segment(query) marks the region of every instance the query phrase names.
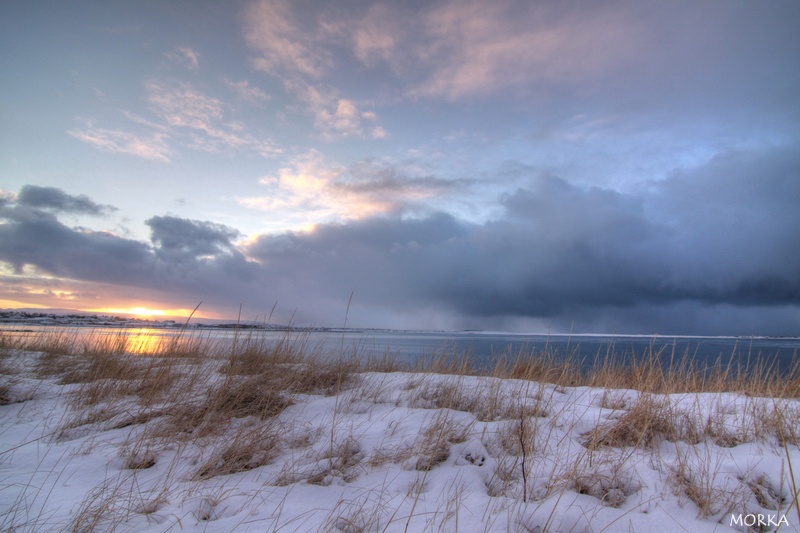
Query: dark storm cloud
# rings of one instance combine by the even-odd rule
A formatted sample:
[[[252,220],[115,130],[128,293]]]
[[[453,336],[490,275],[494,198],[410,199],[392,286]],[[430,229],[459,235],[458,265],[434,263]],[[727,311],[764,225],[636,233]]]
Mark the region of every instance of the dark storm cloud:
[[[363,161],[351,166],[345,174],[332,182],[332,187],[335,191],[355,193],[361,195],[385,198],[406,198],[406,203],[410,203],[409,198],[429,196],[444,191],[455,191],[468,187],[471,182],[465,179],[444,179],[429,175],[420,176],[414,175],[402,169],[389,166],[382,166],[370,161]]]
[[[98,204],[85,195],[79,195],[75,196],[67,194],[61,189],[54,187],[44,187],[32,185],[24,185],[18,194],[17,201],[20,205],[33,208],[48,209],[59,212],[95,215],[103,215],[116,210],[114,206]]]
[[[283,274],[294,271],[298,279],[322,293],[345,286],[376,305],[386,300],[401,306],[437,304],[471,316],[513,315],[552,316],[583,306],[625,306],[648,297],[643,291],[650,286],[651,298],[656,298],[655,272],[642,271],[633,264],[636,244],[631,236],[644,243],[651,228],[634,206],[629,213],[618,205],[596,206],[576,205],[576,201],[588,202],[594,194],[615,198],[600,191],[585,193],[555,178],[545,178],[542,190],[522,190],[506,200],[512,212],[507,219],[481,225],[461,223],[444,213],[420,220],[374,219],[338,226],[322,226],[312,233],[260,237],[247,253],[262,260],[269,271]]]
[[[328,324],[342,316],[350,292],[356,293],[350,315],[353,322],[381,327],[383,316],[402,316],[402,326],[426,327],[430,316],[446,316],[454,327],[503,327],[523,319],[540,319],[569,328],[572,322],[584,330],[717,334],[799,333],[796,325],[800,310],[800,169],[800,151],[789,148],[758,152],[732,152],[715,158],[699,168],[676,173],[631,193],[575,186],[554,175],[523,168],[526,186],[500,199],[505,214],[483,224],[468,223],[441,212],[422,218],[378,217],[337,224],[318,225],[314,231],[258,236],[242,246],[235,243],[238,231],[220,224],[165,216],[150,218],[151,244],[65,226],[51,213],[9,201],[0,206],[0,258],[19,269],[29,263],[63,278],[112,283],[158,290],[185,305],[204,300],[234,309],[239,302],[260,313],[274,301],[297,308],[308,322]]]
[[[0,260],[10,262],[18,272],[25,265],[34,265],[57,276],[105,282],[140,283],[146,279],[142,268],[149,263],[150,253],[148,247],[143,243],[102,232],[81,231],[65,226],[51,213],[21,205],[9,204],[0,207]]]
[[[800,197],[800,156],[794,150],[776,150],[764,154],[734,153],[716,158],[697,171],[679,173],[638,193],[628,194],[597,188],[578,188],[553,175],[531,175],[529,186],[503,198],[507,216],[481,225],[461,223],[444,214],[420,220],[374,219],[343,225],[320,226],[313,232],[260,237],[248,250],[279,279],[302,280],[308,292],[321,295],[353,289],[363,303],[412,309],[416,306],[438,306],[464,317],[514,317],[587,318],[609,314],[608,310],[636,309],[644,306],[679,309],[685,303],[736,308],[800,306],[800,215],[795,207]]]
[[[668,224],[671,238],[666,244],[679,253],[684,266],[682,270],[675,269],[677,283],[696,289],[697,296],[707,300],[746,304],[797,303],[800,280],[800,213],[797,208],[800,197],[800,152],[794,149],[772,151],[762,156],[742,151],[719,156],[697,171],[678,173],[657,186],[650,196],[651,210]]]
[[[231,252],[235,250],[231,241],[239,235],[238,231],[223,225],[210,222],[199,221],[167,216],[156,216],[144,222],[151,228],[151,239],[158,247],[158,251],[169,254],[187,255],[193,257]]]
[[[248,263],[230,242],[239,232],[218,224],[167,217],[155,217],[147,221],[153,231],[153,244],[125,238],[110,233],[67,227],[52,213],[10,201],[0,204],[0,260],[10,263],[17,273],[22,273],[24,265],[32,265],[59,278],[137,287],[161,291],[182,302],[195,303],[205,296],[228,297],[231,290],[235,294],[247,294],[240,285],[253,282],[255,263]]]
[[[375,304],[404,307],[417,304],[424,305],[428,296],[424,294],[427,287],[435,283],[448,267],[444,262],[448,249],[468,239],[470,228],[446,214],[436,214],[424,219],[374,218],[338,225],[322,225],[310,233],[288,233],[281,235],[262,235],[247,248],[247,255],[261,261],[269,278],[278,281],[284,301],[293,294],[308,294],[342,300],[351,291],[357,292],[362,300]]]

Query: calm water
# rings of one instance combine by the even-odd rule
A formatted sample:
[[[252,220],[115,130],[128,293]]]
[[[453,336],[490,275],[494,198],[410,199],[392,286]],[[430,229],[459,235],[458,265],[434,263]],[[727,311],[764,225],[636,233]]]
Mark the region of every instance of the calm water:
[[[70,335],[77,339],[90,335],[102,335],[114,338],[124,335],[131,351],[143,352],[165,340],[180,335],[203,338],[224,344],[238,342],[250,336],[270,342],[275,342],[289,338],[294,342],[302,342],[309,349],[325,353],[361,356],[387,356],[402,362],[414,363],[421,358],[467,354],[476,365],[488,367],[494,359],[504,354],[515,357],[519,354],[535,354],[546,349],[561,355],[577,356],[589,365],[597,357],[613,356],[626,361],[656,352],[665,361],[686,355],[700,363],[751,364],[757,360],[773,363],[786,370],[796,361],[800,350],[800,338],[674,337],[588,335],[524,335],[503,333],[383,331],[322,331],[289,333],[282,331],[237,331],[226,329],[132,329],[75,327],[68,329]],[[4,324],[0,329],[6,335],[27,337],[66,329],[43,326]]]
[[[476,365],[489,367],[493,360],[505,354],[515,357],[521,353],[529,357],[546,349],[561,355],[577,356],[588,366],[598,357],[612,356],[624,361],[645,356],[651,353],[659,353],[665,362],[687,356],[701,364],[730,363],[748,365],[759,361],[774,364],[785,371],[795,363],[800,353],[800,338],[670,337],[583,335],[534,335],[464,332],[383,332],[367,331],[327,332],[317,331],[289,333],[290,338],[303,343],[310,349],[335,355],[387,356],[406,363],[437,357],[467,354]],[[239,342],[250,336],[270,342],[285,339],[288,333],[281,331],[237,331],[226,329],[191,329],[183,331],[175,329],[107,328],[73,327],[68,329],[69,335],[79,338],[90,335],[104,335],[113,338],[124,335],[131,350],[142,352],[164,340],[179,335],[204,338],[225,344]],[[64,327],[33,326],[21,324],[3,324],[0,329],[4,334],[24,337],[38,335],[44,332],[65,331]]]
[[[747,366],[759,362],[776,365],[785,372],[794,364],[800,354],[800,338],[677,337],[580,335],[533,335],[478,333],[429,333],[401,332],[364,336],[330,333],[325,342],[332,347],[337,342],[352,353],[355,346],[359,353],[370,352],[378,355],[386,353],[403,360],[413,361],[419,358],[467,353],[476,364],[489,367],[494,360],[503,355],[516,358],[519,353],[529,357],[546,350],[564,356],[578,357],[588,367],[598,358],[612,357],[623,362],[657,353],[665,363],[686,357],[703,365],[732,363]]]

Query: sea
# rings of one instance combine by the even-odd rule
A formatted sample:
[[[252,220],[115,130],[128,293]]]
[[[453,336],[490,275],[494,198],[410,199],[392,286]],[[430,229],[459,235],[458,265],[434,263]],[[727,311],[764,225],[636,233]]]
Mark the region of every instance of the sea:
[[[625,363],[637,359],[656,355],[666,365],[686,359],[704,368],[718,365],[748,368],[757,364],[786,373],[800,363],[800,337],[767,337],[565,334],[528,334],[475,331],[460,331],[456,332],[344,329],[255,330],[226,328],[179,328],[59,327],[22,324],[0,324],[0,333],[7,337],[30,337],[47,333],[60,332],[75,339],[91,336],[125,337],[134,351],[177,336],[210,340],[223,346],[243,343],[249,339],[267,343],[288,341],[302,344],[305,350],[333,357],[388,358],[403,364],[429,362],[439,358],[467,358],[477,368],[491,368],[498,359],[534,358],[545,352],[561,357],[569,357],[588,367],[605,358]]]

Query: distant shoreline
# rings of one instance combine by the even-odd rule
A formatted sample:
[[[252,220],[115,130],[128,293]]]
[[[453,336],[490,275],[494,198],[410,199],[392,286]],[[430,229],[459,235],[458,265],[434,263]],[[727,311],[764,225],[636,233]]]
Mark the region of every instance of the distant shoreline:
[[[163,329],[221,330],[236,329],[253,331],[334,333],[407,333],[449,335],[510,336],[543,338],[623,338],[696,339],[734,339],[743,340],[758,339],[795,340],[800,338],[792,336],[751,335],[688,335],[616,333],[525,333],[469,329],[470,330],[428,330],[381,328],[312,326],[295,326],[279,324],[249,323],[238,323],[221,319],[210,319],[187,323],[186,320],[172,319],[153,320],[112,315],[69,313],[71,314],[24,312],[5,310],[0,312],[0,326],[21,324],[28,325],[62,327],[142,328]]]

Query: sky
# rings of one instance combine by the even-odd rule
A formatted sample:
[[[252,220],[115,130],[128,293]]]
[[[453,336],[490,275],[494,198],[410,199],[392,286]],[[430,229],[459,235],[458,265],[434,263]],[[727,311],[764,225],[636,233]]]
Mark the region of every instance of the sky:
[[[797,1],[558,2],[445,0],[393,2],[253,1],[21,2],[0,4],[0,307],[187,313],[200,303],[199,317],[263,320],[301,325],[504,331],[726,335],[800,335],[800,8]]]

